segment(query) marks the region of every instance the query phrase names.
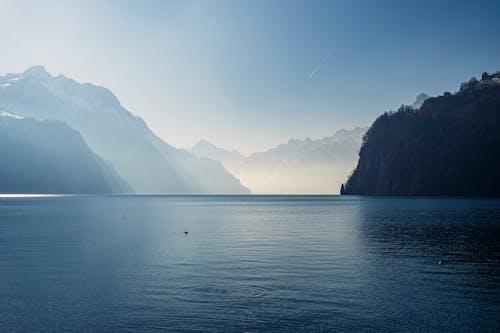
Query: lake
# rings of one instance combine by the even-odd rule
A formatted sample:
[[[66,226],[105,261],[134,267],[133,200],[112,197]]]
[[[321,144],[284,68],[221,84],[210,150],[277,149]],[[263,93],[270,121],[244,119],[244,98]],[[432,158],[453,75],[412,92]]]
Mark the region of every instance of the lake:
[[[372,332],[427,331],[500,331],[500,199],[405,198],[317,196],[63,196],[59,197],[0,197],[0,330],[4,332],[91,332],[197,332],[245,332],[368,331]]]

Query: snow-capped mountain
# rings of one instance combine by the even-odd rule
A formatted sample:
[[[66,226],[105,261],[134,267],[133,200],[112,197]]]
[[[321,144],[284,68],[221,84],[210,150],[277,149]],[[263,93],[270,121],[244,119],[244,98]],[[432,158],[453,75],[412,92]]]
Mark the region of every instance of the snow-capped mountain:
[[[301,140],[292,139],[285,143],[264,152],[253,153],[249,156],[245,157],[236,151],[230,151],[219,148],[205,140],[194,146],[190,151],[202,157],[220,160],[228,170],[239,178],[245,186],[249,187],[253,193],[269,194],[273,193],[296,194],[326,194],[337,193],[340,186],[355,167],[358,159],[358,153],[361,146],[363,136],[368,127],[357,127],[351,130],[341,129],[332,136],[314,140],[309,138]]]
[[[314,140],[309,138],[301,140],[295,139],[290,139],[286,144],[281,144],[276,147],[264,152],[253,153],[247,158],[247,163],[251,164],[268,163],[284,165],[309,165],[315,163],[321,163],[325,162],[329,163],[350,161],[356,157],[361,144],[362,137],[368,128],[363,127],[357,127],[352,130],[341,129],[332,136]]]
[[[53,77],[41,66],[34,66],[20,74],[7,74],[0,78],[0,107],[7,111],[18,116],[31,117],[40,120],[54,119],[65,123],[80,132],[90,148],[100,156],[112,163],[116,170],[131,186],[136,193],[176,193],[180,194],[231,193],[248,193],[247,189],[218,162],[208,159],[201,159],[192,154],[175,148],[164,142],[151,131],[143,120],[124,108],[110,90],[88,83],[82,84],[62,75]]]

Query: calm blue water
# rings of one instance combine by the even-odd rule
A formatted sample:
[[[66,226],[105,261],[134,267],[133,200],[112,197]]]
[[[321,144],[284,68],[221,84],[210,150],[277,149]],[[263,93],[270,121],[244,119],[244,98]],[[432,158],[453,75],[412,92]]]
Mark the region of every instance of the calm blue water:
[[[0,198],[0,332],[71,332],[234,331],[238,332],[281,331],[451,331],[500,331],[500,200],[405,198],[322,197],[90,197]]]

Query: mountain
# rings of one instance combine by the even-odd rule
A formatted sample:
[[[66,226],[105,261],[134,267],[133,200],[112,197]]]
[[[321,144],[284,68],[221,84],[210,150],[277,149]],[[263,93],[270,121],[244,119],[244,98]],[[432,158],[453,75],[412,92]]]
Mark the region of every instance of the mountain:
[[[62,75],[53,77],[42,66],[35,66],[20,74],[7,74],[0,78],[0,106],[12,113],[41,120],[54,119],[65,123],[80,132],[88,146],[100,156],[111,162],[119,175],[127,181],[135,192],[140,193],[193,194],[211,194],[216,193],[241,194],[250,192],[237,179],[226,171],[221,163],[208,159],[200,159],[190,153],[174,148],[160,139],[149,129],[144,121],[124,108],[110,90],[88,83],[81,84]]]
[[[0,193],[84,193],[88,194],[119,193],[129,192],[130,188],[116,173],[112,167],[90,150],[79,133],[62,123],[55,121],[38,121],[25,118],[0,109],[0,155],[2,159],[0,166]]]
[[[448,92],[441,96],[427,99],[418,110],[404,105],[396,112],[388,112],[378,118],[367,132],[359,156],[359,164],[343,189],[344,194],[373,195],[444,195],[479,196],[500,195],[500,71],[492,75],[484,73],[480,81],[473,79],[461,85],[460,91],[454,94]]]
[[[291,139],[285,144],[281,144],[276,147],[264,152],[255,153],[249,156],[246,163],[257,164],[261,162],[286,165],[307,165],[312,163],[325,162],[336,162],[349,161],[357,156],[357,151],[360,146],[362,137],[367,129],[362,127],[357,127],[352,130],[341,129],[332,136],[314,140],[307,138],[303,140]]]
[[[209,158],[215,160],[221,161],[225,167],[229,169],[230,167],[241,164],[245,161],[245,156],[235,150],[230,151],[217,147],[208,141],[206,140],[201,140],[192,147],[189,151],[199,157],[204,157]]]
[[[281,193],[286,194],[329,194],[336,191],[346,179],[346,175],[350,173],[356,165],[362,138],[367,128],[358,127],[352,130],[339,130],[332,136],[315,140],[308,138],[301,140],[292,139],[285,143],[266,151],[252,154],[246,158],[238,152],[221,149],[204,140],[193,147],[190,151],[202,157],[220,160],[228,170],[239,178],[243,184],[251,189],[252,193],[267,194]]]

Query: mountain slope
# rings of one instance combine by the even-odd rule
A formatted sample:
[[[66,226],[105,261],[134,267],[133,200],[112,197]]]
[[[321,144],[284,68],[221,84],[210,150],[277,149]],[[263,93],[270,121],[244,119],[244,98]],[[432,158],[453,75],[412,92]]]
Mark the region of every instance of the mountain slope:
[[[132,186],[133,190],[139,193],[201,194],[210,193],[249,193],[238,180],[227,172],[220,163],[209,160],[200,160],[193,155],[170,146],[155,135],[147,126],[144,121],[123,108],[115,96],[107,89],[87,83],[82,84],[61,75],[53,77],[40,66],[35,66],[20,74],[8,74],[0,78],[0,106],[16,114],[41,120],[54,119],[64,122],[81,133],[87,143],[97,154],[110,161],[121,176]]]
[[[0,109],[0,155],[2,159],[0,166],[0,193],[75,193],[83,194],[124,193],[130,191],[129,187],[106,162],[92,152],[86,144],[80,134],[63,123],[52,121],[39,122],[32,119],[24,119]]]
[[[252,154],[246,158],[237,152],[224,150],[219,148],[204,140],[193,147],[190,151],[201,157],[221,160],[225,167],[240,179],[247,186],[251,189],[252,193],[267,194],[281,193],[286,194],[328,194],[335,193],[356,165],[361,139],[367,128],[358,127],[352,130],[340,130],[332,136],[316,140],[309,139],[299,140],[291,140],[267,151]]]
[[[199,157],[204,157],[220,161],[228,168],[233,165],[237,165],[243,163],[245,160],[245,156],[235,150],[230,151],[217,147],[211,143],[206,140],[200,140],[197,144],[192,147],[189,151]]]
[[[367,132],[356,169],[348,181],[344,190],[345,194],[382,195],[500,195],[500,158],[498,153],[500,145],[500,72],[490,76],[484,72],[481,82],[473,79],[463,84],[459,92],[454,94],[446,93],[442,96],[427,99],[419,109],[404,106],[396,112],[387,113],[378,118]]]

